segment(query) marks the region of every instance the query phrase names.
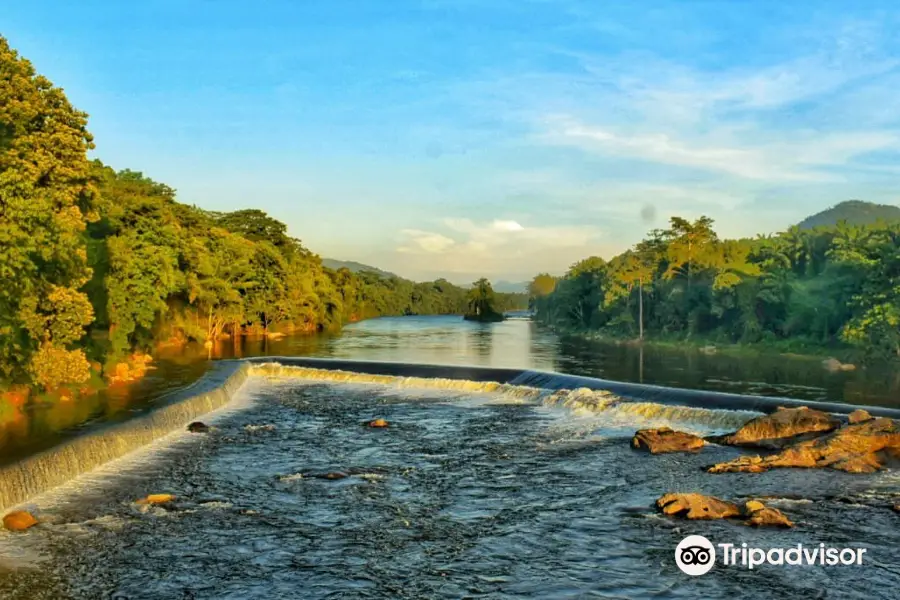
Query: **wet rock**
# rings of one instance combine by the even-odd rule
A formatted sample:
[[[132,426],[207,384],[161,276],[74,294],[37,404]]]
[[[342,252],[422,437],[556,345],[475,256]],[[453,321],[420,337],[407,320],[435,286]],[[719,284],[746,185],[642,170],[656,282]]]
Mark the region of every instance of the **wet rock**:
[[[327,472],[329,473],[318,474],[304,475],[304,477],[311,477],[329,480],[337,480],[347,478],[349,475],[343,472]]]
[[[712,466],[707,471],[711,473],[742,472],[758,473],[774,468],[830,468],[852,473],[870,473],[881,469],[887,460],[900,458],[900,424],[887,418],[877,418],[859,423],[851,424],[816,439],[797,443],[773,455],[764,457],[756,456],[744,457]]]
[[[745,515],[747,518],[746,524],[753,526],[770,526],[790,528],[795,525],[782,512],[777,509],[767,507],[761,502],[752,500],[745,503]]]
[[[382,418],[377,418],[367,423],[367,427],[378,428],[384,428],[389,427],[389,422]]]
[[[26,530],[38,524],[38,520],[30,513],[26,511],[15,511],[5,515],[3,518],[3,525],[7,530],[17,532]]]
[[[191,422],[187,427],[188,431],[192,433],[208,433],[210,429],[209,426],[202,422],[197,421],[195,422]]]
[[[850,424],[855,424],[859,423],[873,419],[873,417],[866,411],[862,409],[857,409],[849,414],[848,419]]]
[[[164,494],[151,494],[134,502],[139,505],[154,505],[170,503],[176,499],[176,495],[163,493]]]
[[[741,513],[737,505],[714,497],[693,493],[671,493],[663,496],[657,500],[657,506],[664,514],[684,516],[689,519],[722,519],[731,517],[740,516]]]
[[[672,430],[671,428],[665,427],[657,429],[646,429],[637,431],[632,440],[632,446],[636,449],[645,450],[653,454],[675,452],[693,452],[702,449],[704,442],[701,438],[692,434]]]
[[[801,440],[820,435],[836,429],[841,425],[840,421],[827,413],[803,407],[799,408],[780,408],[776,412],[752,419],[735,432],[722,436],[710,436],[707,440],[721,444],[739,446],[754,446],[779,449]]]
[[[700,347],[700,352],[704,354],[711,355],[716,354],[718,350],[716,346],[712,345],[708,345],[701,348]]]
[[[900,503],[893,505],[893,510],[896,512],[900,513]]]
[[[822,361],[822,364],[825,369],[832,372],[847,371],[852,371],[856,369],[855,365],[848,363],[843,363],[835,358],[831,357]]]

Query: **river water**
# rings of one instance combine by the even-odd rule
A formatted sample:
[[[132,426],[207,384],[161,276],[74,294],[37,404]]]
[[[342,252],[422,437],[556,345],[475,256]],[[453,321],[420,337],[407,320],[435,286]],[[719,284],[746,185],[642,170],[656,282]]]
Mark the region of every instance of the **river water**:
[[[342,380],[284,370],[280,376],[251,378],[233,403],[207,420],[215,426],[209,434],[179,433],[29,502],[43,523],[23,534],[0,533],[0,597],[14,599],[108,598],[121,600],[351,598],[895,598],[900,585],[899,517],[888,506],[900,498],[896,472],[857,476],[829,471],[780,470],[764,474],[709,475],[700,467],[739,455],[738,449],[710,446],[697,454],[647,455],[628,448],[635,428],[666,425],[704,435],[732,429],[753,414],[623,402],[602,392],[542,394],[533,389],[460,382],[431,383],[358,377]],[[695,533],[713,541],[762,548],[828,545],[868,549],[863,566],[765,566],[752,570],[718,565],[706,576],[691,578],[677,570],[673,550],[680,540]],[[752,529],[735,522],[691,522],[657,515],[653,500],[670,491],[696,491],[739,501],[756,496],[785,511],[798,525],[794,530]],[[175,502],[149,508],[133,501],[150,493],[176,494]],[[363,424],[378,416],[390,421],[389,429],[372,429]],[[318,476],[338,471],[347,477],[327,480]]]
[[[832,373],[823,369],[820,358],[777,355],[733,356],[723,353],[708,355],[695,349],[631,345],[563,339],[525,319],[511,319],[501,323],[483,324],[468,322],[456,316],[414,316],[374,319],[352,324],[336,335],[295,336],[276,340],[259,339],[221,342],[215,350],[212,359],[251,356],[312,356],[422,363],[532,368],[617,380],[648,383],[677,387],[887,406],[900,407],[900,370],[889,367],[860,369],[856,371]],[[46,448],[97,423],[125,419],[164,400],[165,393],[184,386],[200,377],[208,368],[207,353],[196,345],[165,351],[145,380],[129,385],[119,385],[93,397],[47,405],[25,406],[0,406],[0,465]]]
[[[42,523],[23,534],[0,532],[0,598],[24,599],[463,598],[798,598],[896,598],[900,583],[899,517],[890,507],[900,501],[900,478],[892,469],[869,475],[787,469],[761,474],[709,475],[701,467],[739,456],[742,450],[711,445],[696,454],[649,455],[629,449],[636,428],[667,426],[703,435],[731,431],[756,414],[627,401],[600,391],[547,392],[532,388],[461,381],[390,378],[279,368],[250,378],[233,402],[204,419],[215,426],[209,434],[176,433],[28,502]],[[525,367],[675,386],[890,405],[893,386],[870,371],[830,374],[816,360],[785,357],[753,360],[698,353],[562,340],[522,319],[482,326],[446,316],[371,320],[350,326],[339,336],[301,337],[220,345],[214,358],[266,355],[300,355],[407,362]],[[167,354],[145,380],[81,404],[25,408],[27,428],[7,438],[7,457],[34,450],[107,421],[120,420],[165,401],[165,392],[193,381],[209,367],[206,359],[187,349]],[[675,566],[674,547],[692,533],[722,543],[764,548],[824,545],[867,549],[863,566],[762,566],[755,570],[717,565],[709,574],[691,579]],[[653,501],[672,491],[708,493],[740,503],[754,497],[783,510],[798,526],[793,530],[751,529],[738,522],[693,522],[657,515]],[[176,500],[157,507],[134,502],[151,493],[175,494]],[[379,416],[392,423],[388,429],[370,429],[363,424]]]

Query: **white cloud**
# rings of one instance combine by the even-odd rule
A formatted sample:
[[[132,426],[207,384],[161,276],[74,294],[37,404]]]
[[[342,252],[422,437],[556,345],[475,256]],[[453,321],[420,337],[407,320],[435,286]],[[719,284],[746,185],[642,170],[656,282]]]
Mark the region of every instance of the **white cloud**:
[[[438,233],[424,231],[412,229],[404,229],[401,233],[406,239],[406,244],[397,248],[398,252],[409,253],[414,253],[418,252],[430,254],[439,254],[446,251],[456,244],[454,240]]]
[[[664,133],[627,135],[614,132],[606,128],[588,126],[575,121],[556,118],[549,122],[561,123],[548,133],[548,139],[560,144],[573,145],[588,151],[672,165],[716,171],[737,177],[767,181],[813,182],[834,180],[839,175],[816,168],[842,166],[857,156],[870,152],[897,147],[898,135],[893,132],[870,132],[864,131],[819,135],[797,132],[794,139],[756,143],[734,140],[732,145],[720,145],[700,140],[686,141]]]
[[[402,230],[402,242],[396,251],[402,255],[402,271],[407,272],[441,272],[465,277],[476,271],[489,276],[509,277],[514,274],[532,274],[536,270],[562,271],[568,265],[584,256],[599,253],[603,232],[597,227],[585,225],[535,226],[524,225],[518,221],[498,219],[484,222],[477,222],[467,218],[445,218],[441,223],[447,234],[436,231]]]

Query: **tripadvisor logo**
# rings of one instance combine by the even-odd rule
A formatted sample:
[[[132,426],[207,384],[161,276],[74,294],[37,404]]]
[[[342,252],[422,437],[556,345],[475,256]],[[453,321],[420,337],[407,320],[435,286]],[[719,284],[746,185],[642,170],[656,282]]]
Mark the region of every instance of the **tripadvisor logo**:
[[[812,546],[797,545],[790,548],[772,548],[767,550],[751,547],[744,543],[737,545],[729,543],[715,545],[720,549],[723,566],[739,566],[752,570],[760,565],[819,566],[862,566],[866,548],[841,548],[829,547],[822,543]],[[685,573],[692,576],[702,575],[710,571],[716,563],[716,550],[712,542],[703,536],[692,535],[683,539],[675,549],[676,564]]]
[[[697,576],[705,574],[714,566],[716,558],[714,545],[706,538],[698,535],[692,535],[683,539],[676,548],[675,553],[675,557],[676,563],[681,570],[687,574],[693,576]]]

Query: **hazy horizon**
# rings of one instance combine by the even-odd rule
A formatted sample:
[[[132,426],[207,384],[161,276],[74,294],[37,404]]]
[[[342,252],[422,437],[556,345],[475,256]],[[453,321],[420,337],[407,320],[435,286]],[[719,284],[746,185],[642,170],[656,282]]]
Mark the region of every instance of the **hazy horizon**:
[[[777,231],[851,197],[895,206],[899,115],[892,97],[900,74],[897,27],[900,11],[887,2],[854,7],[844,3],[798,2],[789,5],[721,2],[603,6],[576,0],[480,3],[463,0],[398,1],[387,6],[353,2],[307,3],[189,2],[160,1],[123,5],[106,0],[66,4],[39,1],[6,7],[3,33],[15,48],[89,114],[98,158],[118,169],[135,169],[176,189],[180,201],[219,211],[259,208],[288,224],[289,232],[320,256],[364,263],[414,279],[466,282],[479,275],[518,283],[541,271],[562,274],[571,263],[590,255],[611,256],[636,243],[649,229],[665,226],[669,216],[712,216],[721,235],[733,238]]]

